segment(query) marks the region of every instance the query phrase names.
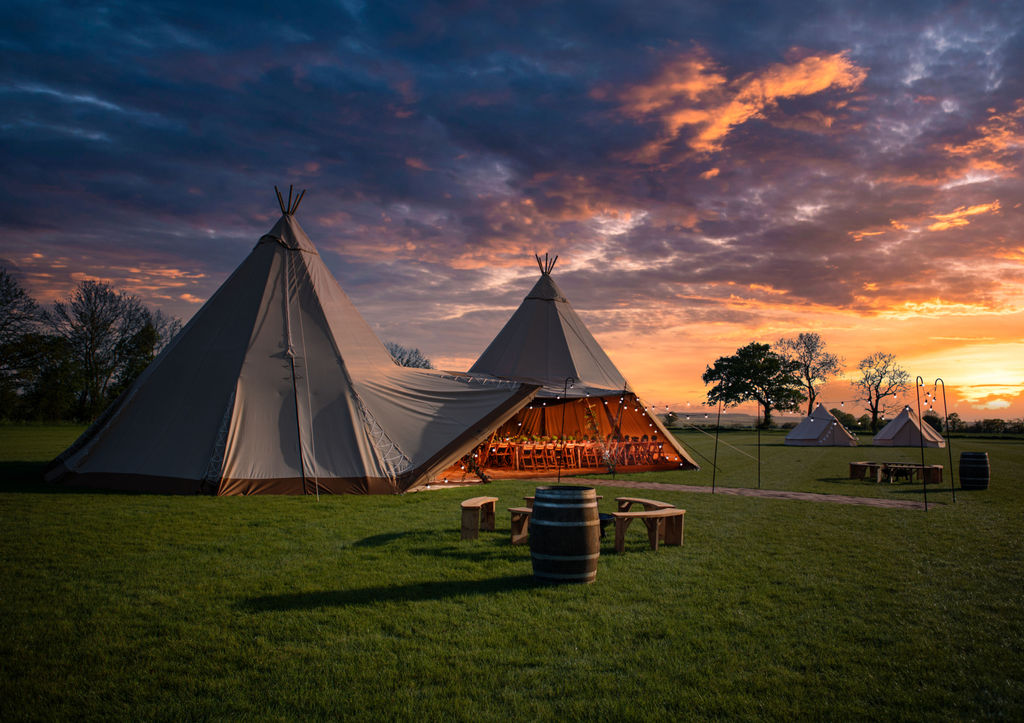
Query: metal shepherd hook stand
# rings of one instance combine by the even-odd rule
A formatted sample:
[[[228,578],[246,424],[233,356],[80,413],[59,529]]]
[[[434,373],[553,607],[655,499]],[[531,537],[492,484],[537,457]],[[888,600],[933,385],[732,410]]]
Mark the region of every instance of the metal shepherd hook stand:
[[[561,399],[562,403],[562,411],[560,437],[561,441],[561,448],[560,453],[557,457],[557,479],[556,483],[560,485],[560,473],[565,451],[565,437],[564,433],[565,415],[565,409],[567,405],[567,389],[572,388],[577,380],[574,377],[570,376],[565,379],[563,387],[563,394]]]
[[[715,489],[717,469],[717,457],[719,437],[720,423],[722,405],[722,401],[719,399],[718,413],[716,425],[715,443],[713,465],[712,490],[712,494],[715,494]]]
[[[921,473],[923,484],[924,504],[924,508],[927,513],[928,508],[927,493],[927,477],[925,473],[924,446],[924,434],[923,429],[919,429],[919,435],[921,462]],[[916,378],[917,385],[915,389],[916,393],[918,416],[918,424],[922,425],[926,423],[923,419],[921,412],[920,395],[920,390],[923,385],[923,379],[919,374]]]
[[[956,502],[954,482],[954,470],[952,456],[952,451],[947,409],[944,380],[940,378],[936,378],[933,388],[941,384],[943,395],[944,422],[947,444],[947,449],[949,457],[949,469],[952,499],[954,503]]]
[[[755,419],[755,425],[757,432],[757,488],[761,489],[761,442],[760,438],[761,424],[761,404],[760,400],[757,400],[757,413]]]

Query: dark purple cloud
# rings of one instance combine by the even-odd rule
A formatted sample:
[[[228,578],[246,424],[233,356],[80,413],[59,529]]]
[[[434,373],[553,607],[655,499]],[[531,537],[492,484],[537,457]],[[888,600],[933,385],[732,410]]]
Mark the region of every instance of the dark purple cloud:
[[[0,11],[0,150],[3,160],[0,251],[42,298],[62,294],[82,275],[110,279],[175,314],[187,317],[221,282],[275,219],[274,183],[310,189],[298,216],[340,281],[382,335],[444,355],[471,357],[483,348],[533,282],[532,250],[561,253],[559,282],[596,330],[621,322],[621,309],[667,309],[680,321],[755,324],[764,304],[818,305],[872,314],[898,303],[942,297],[949,302],[1005,306],[1021,276],[1010,263],[993,272],[985,260],[1020,253],[1024,10],[1011,3],[784,3],[716,2],[562,5],[543,3],[363,3],[354,1],[293,7],[276,3],[8,3]]]

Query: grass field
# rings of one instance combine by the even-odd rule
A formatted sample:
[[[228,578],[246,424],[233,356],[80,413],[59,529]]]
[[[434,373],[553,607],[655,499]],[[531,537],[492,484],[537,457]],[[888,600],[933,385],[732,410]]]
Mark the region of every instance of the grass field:
[[[77,428],[0,428],[0,553],[4,565],[0,601],[0,719],[450,719],[465,720],[560,719],[1024,719],[1024,481],[1024,443],[1000,440],[970,441],[970,448],[990,452],[993,482],[988,491],[931,492],[929,512],[680,492],[649,494],[687,508],[685,546],[650,552],[640,524],[631,527],[625,555],[615,555],[606,539],[594,585],[545,587],[533,583],[528,548],[508,546],[508,508],[535,489],[533,482],[494,481],[484,491],[500,497],[498,530],[471,542],[460,542],[458,502],[482,488],[458,488],[391,497],[175,497],[68,491],[34,481],[43,463],[75,438]],[[877,485],[843,479],[848,460],[873,459],[919,461],[918,450],[786,448],[778,435],[762,436],[762,487],[918,499],[920,485]],[[756,487],[754,434],[730,433],[719,450],[718,485]],[[657,481],[711,485],[710,464],[700,472],[648,475]],[[608,511],[623,490],[607,479],[594,479]],[[683,435],[687,445],[710,458],[714,441],[696,433]],[[929,450],[926,461],[948,464],[945,450]]]

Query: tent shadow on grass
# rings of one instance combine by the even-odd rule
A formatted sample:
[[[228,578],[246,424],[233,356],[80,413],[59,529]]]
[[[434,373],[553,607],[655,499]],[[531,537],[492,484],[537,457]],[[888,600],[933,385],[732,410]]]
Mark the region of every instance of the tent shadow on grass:
[[[368,605],[381,602],[412,602],[442,600],[457,596],[474,595],[485,595],[546,586],[531,575],[517,575],[478,580],[423,582],[406,585],[378,586],[345,590],[331,590],[259,596],[242,600],[235,604],[237,608],[249,612],[278,612],[333,607]]]

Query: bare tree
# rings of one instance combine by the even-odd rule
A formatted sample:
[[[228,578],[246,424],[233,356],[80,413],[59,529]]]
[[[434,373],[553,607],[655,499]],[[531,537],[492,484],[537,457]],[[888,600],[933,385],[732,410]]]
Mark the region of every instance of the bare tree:
[[[430,360],[417,348],[409,348],[388,340],[385,345],[397,365],[408,367],[432,369],[433,366]]]
[[[795,338],[780,338],[775,344],[775,351],[787,359],[798,364],[797,373],[805,389],[808,403],[808,414],[812,413],[820,388],[830,379],[842,373],[843,359],[825,350],[826,344],[818,333],[810,333],[801,333]]]
[[[155,354],[180,327],[179,321],[148,311],[136,297],[115,291],[109,284],[86,280],[78,285],[67,300],[56,302],[51,310],[44,311],[42,315],[45,323],[66,345],[76,371],[76,416],[87,420],[99,413],[115,394],[127,386],[145,367]]]
[[[856,392],[861,395],[858,399],[864,402],[871,417],[871,427],[873,431],[877,430],[879,414],[898,407],[895,400],[898,393],[906,392],[910,381],[910,374],[896,363],[895,355],[882,352],[876,352],[861,360],[858,365],[861,377],[852,383]]]

